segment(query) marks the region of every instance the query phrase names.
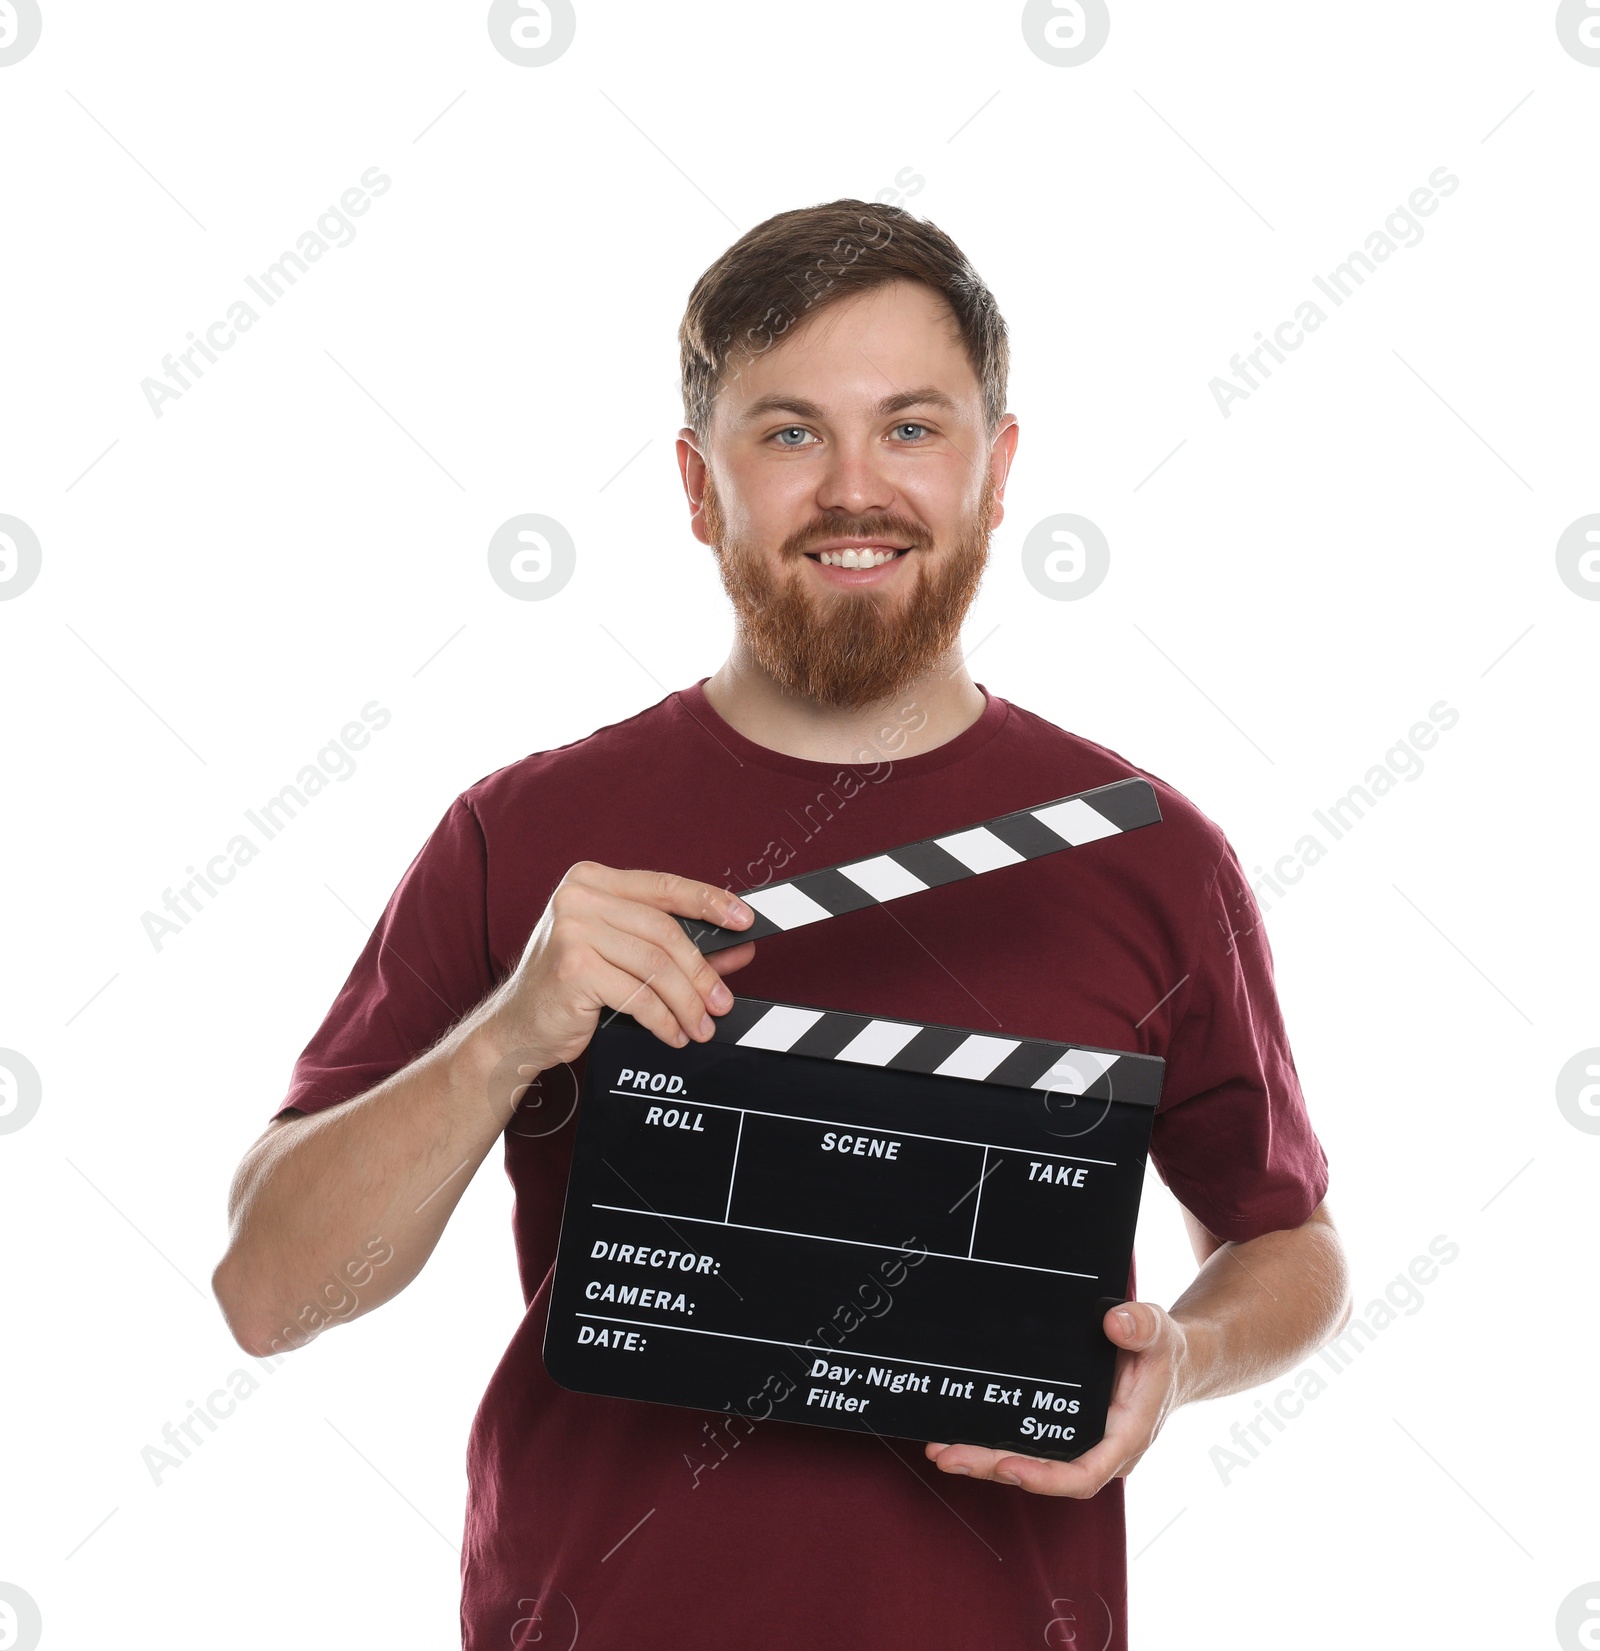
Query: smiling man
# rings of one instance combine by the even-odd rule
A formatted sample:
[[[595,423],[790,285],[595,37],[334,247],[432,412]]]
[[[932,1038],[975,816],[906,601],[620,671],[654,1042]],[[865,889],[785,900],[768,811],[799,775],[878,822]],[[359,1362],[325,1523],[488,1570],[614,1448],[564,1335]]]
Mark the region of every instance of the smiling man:
[[[958,643],[999,523],[1019,427],[1005,409],[1008,337],[992,296],[947,235],[904,211],[848,200],[775,216],[738,240],[697,281],[680,331],[685,417],[677,452],[694,535],[711,549],[737,619],[733,650],[716,673],[581,741],[520,759],[461,792],[413,861],[233,1183],[231,1241],[213,1283],[236,1338],[257,1355],[294,1345],[397,1294],[428,1259],[470,1175],[503,1139],[526,1312],[471,1426],[462,1608],[463,1645],[725,1648],[1127,1646],[1123,1481],[1178,1404],[1241,1390],[1292,1367],[1348,1316],[1346,1264],[1324,1204],[1328,1172],[1294,1068],[1258,910],[1227,836],[1169,784],[973,682]],[[1072,1463],[580,1395],[552,1382],[540,1356],[584,1053],[602,1014],[623,1009],[670,1047],[709,1038],[735,971],[746,994],[1160,1055],[1167,1065],[1150,1158],[1185,1210],[1199,1271],[1171,1307],[1133,1299],[1105,1314],[1119,1366],[1106,1438]],[[1059,855],[781,936],[701,957],[674,914],[740,928],[752,913],[733,893],[1137,774],[1156,787],[1163,823],[1120,858]]]
[[[750,691],[777,690],[803,716],[848,732],[876,707],[938,670],[965,678],[954,695],[976,716],[982,699],[959,665],[958,633],[983,575],[998,492],[1016,445],[1017,425],[1008,417],[987,443],[987,416],[969,383],[966,404],[938,384],[973,377],[947,303],[932,289],[902,279],[837,301],[785,345],[781,358],[749,362],[720,422],[708,408],[679,435],[679,456],[689,497],[700,506],[694,530],[713,550],[738,618],[739,642],[730,671],[713,678],[713,703],[741,672]],[[919,368],[936,382],[899,390],[892,373]],[[738,509],[730,523],[714,481],[722,470]],[[771,550],[762,536],[786,521],[798,524]],[[706,460],[712,424],[717,427],[716,467]]]

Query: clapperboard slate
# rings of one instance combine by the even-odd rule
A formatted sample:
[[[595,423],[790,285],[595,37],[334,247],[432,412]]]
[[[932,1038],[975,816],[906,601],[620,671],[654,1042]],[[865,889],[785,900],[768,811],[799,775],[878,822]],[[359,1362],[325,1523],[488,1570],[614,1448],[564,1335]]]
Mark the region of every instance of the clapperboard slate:
[[[1103,1436],[1117,1352],[1100,1327],[1105,1310],[1124,1298],[1151,1126],[1165,1067],[1160,1057],[898,1020],[822,1007],[737,997],[708,1042],[672,1048],[624,1013],[605,1019],[589,1047],[544,1349],[547,1370],[561,1386],[596,1394],[1070,1460]],[[878,855],[740,893],[758,917],[743,932],[679,920],[704,954],[1066,849],[1161,821],[1153,787],[1131,778]]]

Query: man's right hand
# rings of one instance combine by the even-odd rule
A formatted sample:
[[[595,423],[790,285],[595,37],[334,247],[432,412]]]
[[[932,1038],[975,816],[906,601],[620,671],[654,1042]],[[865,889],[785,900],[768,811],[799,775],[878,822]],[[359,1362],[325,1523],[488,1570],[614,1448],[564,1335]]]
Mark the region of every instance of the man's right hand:
[[[752,922],[755,914],[737,897],[713,885],[665,872],[615,869],[591,860],[572,865],[556,888],[528,940],[517,968],[474,1017],[482,1035],[496,1048],[529,1051],[541,1070],[574,1060],[591,1042],[602,1010],[621,1010],[675,1048],[713,1036],[712,1014],[727,1011],[733,996],[721,978],[747,965],[754,957],[754,941],[706,956],[699,952],[672,914],[735,929]]]
[[[670,874],[613,868],[587,861],[572,866],[555,890],[511,975],[436,1044],[392,1076],[352,1099],[310,1115],[285,1114],[274,1120],[242,1160],[230,1194],[230,1245],[213,1275],[213,1287],[237,1340],[257,1357],[298,1345],[325,1326],[369,1311],[401,1290],[426,1262],[462,1192],[538,1073],[574,1059],[588,1046],[604,1009],[622,1010],[674,1047],[712,1036],[711,1014],[727,1010],[732,1000],[720,977],[751,962],[756,947],[749,941],[705,958],[672,914],[736,929],[754,920],[749,908],[718,887]],[[376,1241],[389,1256],[378,1273],[367,1261]],[[345,1283],[353,1263],[363,1281],[359,1293]]]

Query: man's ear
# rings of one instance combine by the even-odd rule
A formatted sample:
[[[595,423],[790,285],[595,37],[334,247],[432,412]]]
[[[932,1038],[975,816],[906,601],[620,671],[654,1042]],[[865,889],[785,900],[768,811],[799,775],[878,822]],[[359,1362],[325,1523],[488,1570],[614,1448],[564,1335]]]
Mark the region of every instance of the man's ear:
[[[703,503],[707,472],[706,462],[698,444],[699,439],[691,427],[686,426],[680,429],[676,442],[676,453],[683,485],[690,509],[690,528],[697,540],[703,544],[711,544],[704,527]]]
[[[991,530],[998,527],[1005,518],[1004,492],[1020,435],[1020,427],[1014,415],[1005,414],[991,446],[990,471],[994,481],[994,497],[989,526]]]

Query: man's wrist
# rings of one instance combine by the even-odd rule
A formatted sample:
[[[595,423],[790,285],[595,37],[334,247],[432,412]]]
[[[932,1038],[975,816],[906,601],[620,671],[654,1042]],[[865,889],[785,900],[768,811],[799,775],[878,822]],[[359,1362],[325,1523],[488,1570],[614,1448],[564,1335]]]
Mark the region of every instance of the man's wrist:
[[[461,1026],[455,1046],[449,1057],[452,1086],[460,1093],[470,1093],[480,1098],[486,1095],[498,1069],[515,1047],[493,1014],[471,1017]]]
[[[450,1056],[451,1086],[460,1094],[470,1093],[478,1104],[488,1103],[502,1126],[509,1122],[526,1090],[539,1074],[561,1063],[546,1052],[519,1040],[494,1008],[471,1017],[460,1028],[458,1041]]]
[[[1180,1405],[1213,1396],[1218,1390],[1216,1380],[1224,1354],[1220,1328],[1209,1317],[1170,1314],[1179,1336],[1176,1403]]]

